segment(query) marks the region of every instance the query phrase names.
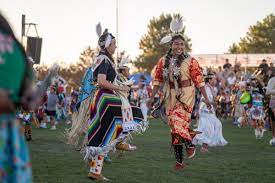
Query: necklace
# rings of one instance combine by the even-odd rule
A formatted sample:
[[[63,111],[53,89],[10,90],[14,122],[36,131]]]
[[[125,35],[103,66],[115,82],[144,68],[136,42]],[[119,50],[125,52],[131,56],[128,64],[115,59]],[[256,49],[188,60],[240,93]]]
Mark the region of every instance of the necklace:
[[[183,61],[186,61],[184,60],[190,56],[188,54],[184,54],[180,60],[178,55],[175,59],[175,57],[170,57],[170,60],[168,56],[169,62],[169,64],[165,64],[165,66],[163,70],[163,74],[165,78],[168,78],[169,76],[169,72],[172,71],[173,77],[177,80],[178,80],[180,76],[180,72],[181,68],[180,68]],[[171,69],[169,71],[169,65],[171,65]]]

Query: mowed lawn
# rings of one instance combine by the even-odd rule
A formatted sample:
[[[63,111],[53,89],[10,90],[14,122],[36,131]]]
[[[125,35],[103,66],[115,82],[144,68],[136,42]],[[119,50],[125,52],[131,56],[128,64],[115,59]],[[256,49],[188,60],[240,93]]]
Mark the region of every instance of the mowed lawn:
[[[127,152],[120,156],[116,154],[111,154],[112,164],[104,164],[103,175],[110,179],[113,183],[146,183],[209,182],[228,182],[232,183],[239,182],[255,182],[259,183],[266,182],[275,182],[275,147],[270,146],[268,143],[271,137],[271,132],[266,132],[263,139],[256,141],[253,129],[249,128],[239,128],[234,126],[228,122],[223,122],[223,131],[225,139],[230,143],[227,146],[210,149],[210,152],[205,154],[198,152],[194,159],[186,160],[187,168],[183,171],[174,171],[173,167],[175,162],[174,155],[170,145],[170,139],[169,128],[159,120],[150,120],[150,127],[146,133],[142,135],[135,135],[132,143],[138,146],[138,150],[134,152]],[[75,150],[70,146],[64,143],[63,134],[64,126],[60,127],[55,132],[48,129],[34,129],[33,135],[33,139],[29,144],[33,167],[33,179],[35,183],[53,183],[57,182],[72,183],[94,182],[86,177],[88,169],[80,152]]]

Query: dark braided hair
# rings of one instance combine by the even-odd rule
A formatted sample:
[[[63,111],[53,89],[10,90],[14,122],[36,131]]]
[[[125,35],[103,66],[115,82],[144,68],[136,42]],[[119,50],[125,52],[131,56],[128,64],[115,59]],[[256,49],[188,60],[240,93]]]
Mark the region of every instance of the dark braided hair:
[[[164,68],[167,68],[168,70],[169,66],[170,60],[172,57],[172,49],[171,47],[165,56],[165,61]]]

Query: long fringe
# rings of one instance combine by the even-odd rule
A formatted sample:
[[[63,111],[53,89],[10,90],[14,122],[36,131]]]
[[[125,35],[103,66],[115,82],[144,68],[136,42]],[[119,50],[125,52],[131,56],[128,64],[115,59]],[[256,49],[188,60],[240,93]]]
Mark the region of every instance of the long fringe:
[[[87,145],[87,138],[83,138],[82,145],[80,139],[80,137],[87,132],[86,131],[86,130],[90,115],[90,105],[93,98],[93,95],[91,95],[85,100],[81,103],[79,110],[72,115],[72,124],[71,128],[65,130],[65,136],[67,140],[67,144],[69,144],[74,146],[79,149],[79,145],[81,144],[80,148],[80,149]]]
[[[99,155],[105,155],[109,153],[107,152],[114,151],[112,152],[116,151],[116,145],[119,143],[124,141],[129,136],[126,134],[120,134],[119,137],[110,142],[108,145],[102,147],[86,146],[85,150],[83,147],[82,152],[83,155],[84,153],[84,160],[86,161],[90,159],[92,159],[92,157]]]

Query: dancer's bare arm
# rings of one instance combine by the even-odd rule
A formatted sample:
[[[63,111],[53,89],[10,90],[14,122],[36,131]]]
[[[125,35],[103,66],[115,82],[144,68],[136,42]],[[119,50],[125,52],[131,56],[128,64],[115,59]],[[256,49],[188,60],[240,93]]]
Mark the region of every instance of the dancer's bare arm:
[[[205,100],[204,102],[206,103],[208,109],[210,110],[212,108],[209,100],[204,86],[202,87],[199,88],[199,89],[203,96]]]
[[[153,89],[152,94],[150,98],[147,103],[147,105],[150,109],[151,108],[154,100],[155,95],[156,95],[159,90],[160,86],[156,85],[152,87],[154,88]]]

